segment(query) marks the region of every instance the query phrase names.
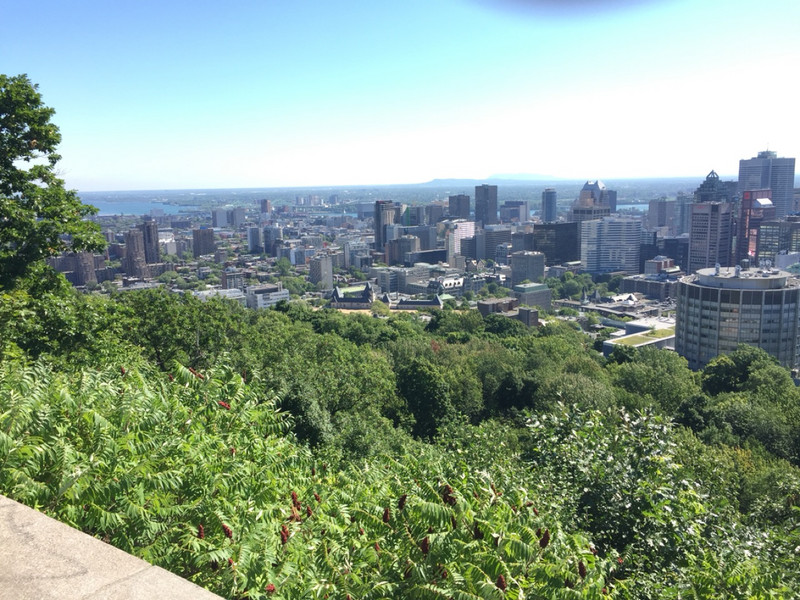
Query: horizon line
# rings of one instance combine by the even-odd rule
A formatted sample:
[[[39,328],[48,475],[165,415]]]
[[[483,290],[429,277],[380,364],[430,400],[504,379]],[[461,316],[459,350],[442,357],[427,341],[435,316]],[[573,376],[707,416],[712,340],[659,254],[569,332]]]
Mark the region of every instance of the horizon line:
[[[299,185],[283,185],[236,187],[197,187],[106,189],[75,189],[79,193],[143,192],[159,192],[213,191],[230,190],[267,190],[290,189],[323,189],[416,186],[423,186],[433,184],[437,182],[487,182],[496,181],[515,182],[532,184],[555,183],[559,182],[570,183],[586,181],[629,181],[687,179],[698,178],[702,180],[705,176],[689,175],[632,177],[588,178],[568,178],[562,177],[542,178],[506,177],[493,175],[486,178],[467,178],[451,177],[435,178],[427,181],[406,183],[319,184]],[[732,177],[737,180],[738,176],[727,174],[719,176],[723,178]]]

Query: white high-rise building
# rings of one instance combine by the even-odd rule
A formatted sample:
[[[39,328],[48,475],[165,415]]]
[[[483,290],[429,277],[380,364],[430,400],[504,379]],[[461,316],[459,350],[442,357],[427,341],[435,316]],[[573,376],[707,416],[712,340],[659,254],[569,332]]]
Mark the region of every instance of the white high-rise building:
[[[474,221],[469,221],[461,219],[442,221],[441,224],[444,227],[447,253],[447,262],[452,264],[455,255],[461,255],[461,241],[467,238],[474,237],[476,225]]]
[[[641,240],[642,224],[640,218],[609,217],[581,222],[581,260],[583,269],[590,273],[603,273],[620,271],[631,274],[637,274],[639,270],[639,253]]]
[[[218,228],[226,227],[230,224],[229,219],[229,209],[225,208],[218,208],[212,210],[212,227],[220,227]]]

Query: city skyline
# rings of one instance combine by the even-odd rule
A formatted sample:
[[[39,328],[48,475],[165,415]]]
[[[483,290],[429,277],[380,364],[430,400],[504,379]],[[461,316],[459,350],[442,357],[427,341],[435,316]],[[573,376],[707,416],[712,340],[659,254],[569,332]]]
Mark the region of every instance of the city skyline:
[[[451,0],[433,5],[416,0],[393,7],[355,1],[272,6],[244,0],[222,7],[175,0],[164,5],[147,1],[129,6],[110,6],[94,0],[71,5],[45,0],[35,5],[5,2],[0,49],[3,73],[27,73],[56,114],[52,120],[62,131],[60,173],[69,187],[86,190],[185,189],[420,183],[438,178],[486,179],[493,175],[525,173],[552,179],[603,179],[700,176],[712,169],[724,175],[736,173],[739,160],[769,149],[784,157],[798,156],[800,135],[790,74],[800,58],[800,44],[793,32],[800,6],[784,0],[765,2],[755,11],[750,3],[668,0],[564,3],[478,0]],[[758,93],[740,82],[758,82]]]

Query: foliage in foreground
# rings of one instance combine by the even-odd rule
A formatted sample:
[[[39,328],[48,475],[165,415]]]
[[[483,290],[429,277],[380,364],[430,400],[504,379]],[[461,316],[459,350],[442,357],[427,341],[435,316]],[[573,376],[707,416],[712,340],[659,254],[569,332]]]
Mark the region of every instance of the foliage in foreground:
[[[258,598],[274,594],[279,597],[397,597],[512,598],[520,594],[599,598],[608,590],[612,563],[595,555],[583,534],[566,531],[542,500],[520,486],[504,490],[505,478],[450,465],[432,446],[396,461],[385,459],[337,470],[319,462],[285,435],[287,418],[276,411],[273,399],[261,397],[239,374],[225,368],[203,374],[179,367],[171,376],[144,368],[58,376],[42,365],[22,369],[7,362],[0,370],[0,392],[7,400],[0,421],[0,490],[59,519],[226,596]]]
[[[288,304],[280,310],[248,311],[235,304],[174,296],[161,291],[133,292],[112,300],[76,295],[44,281],[0,295],[0,491],[231,598],[402,597],[603,597],[641,598],[794,597],[798,589],[797,559],[800,549],[799,400],[789,375],[762,351],[746,348],[712,362],[702,374],[692,373],[680,356],[662,351],[628,351],[602,361],[581,333],[558,323],[525,332],[501,331],[474,312],[441,311],[426,327],[409,317],[357,318]]]
[[[709,597],[715,593],[735,597],[789,597],[794,586],[792,538],[757,532],[717,514],[695,486],[681,481],[669,426],[656,417],[574,408],[530,424],[533,469],[523,464],[513,439],[503,440],[500,425],[445,427],[439,446],[412,442],[405,454],[394,459],[385,456],[337,466],[311,454],[288,434],[290,418],[275,410],[274,398],[264,396],[260,382],[223,366],[203,373],[179,366],[165,374],[142,363],[73,374],[56,373],[41,363],[30,366],[8,360],[0,366],[0,397],[6,399],[0,417],[0,489],[10,496],[229,598],[464,598]]]

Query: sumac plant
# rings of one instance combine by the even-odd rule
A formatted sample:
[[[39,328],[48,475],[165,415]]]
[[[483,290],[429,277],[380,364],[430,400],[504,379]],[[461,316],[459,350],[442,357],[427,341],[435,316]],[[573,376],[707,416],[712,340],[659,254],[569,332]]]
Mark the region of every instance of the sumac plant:
[[[245,382],[238,372],[224,366],[206,370],[201,378],[179,365],[168,376],[144,364],[127,364],[125,377],[117,366],[69,374],[54,372],[42,363],[29,366],[9,362],[0,364],[0,491],[228,598],[346,598],[498,598],[551,596],[563,593],[565,578],[576,579],[571,594],[598,599],[608,584],[614,562],[590,552],[590,539],[562,527],[557,516],[531,510],[519,494],[491,495],[492,476],[451,464],[441,450],[430,446],[397,460],[384,458],[312,476],[313,457],[289,435],[289,416],[279,412],[254,373]],[[550,531],[550,543],[543,548],[536,530]],[[579,564],[584,565],[586,578],[575,578]],[[386,511],[400,499],[403,508]],[[314,511],[297,510],[314,502]],[[476,524],[486,535],[474,536]]]

